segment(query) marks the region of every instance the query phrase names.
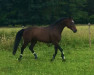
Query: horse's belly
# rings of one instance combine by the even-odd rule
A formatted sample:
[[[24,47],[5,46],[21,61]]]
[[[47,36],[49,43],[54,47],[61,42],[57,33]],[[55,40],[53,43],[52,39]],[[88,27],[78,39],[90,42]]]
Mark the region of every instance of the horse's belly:
[[[46,29],[36,29],[38,30],[34,30],[33,33],[33,39],[34,37],[37,41],[46,42],[50,42],[50,36],[49,38],[50,34],[49,31]]]
[[[46,43],[50,42],[50,40],[49,35],[44,34],[46,35],[42,34],[38,34],[33,37],[33,38],[38,41],[43,42],[48,42]]]
[[[50,38],[47,36],[42,36],[40,37],[36,37],[37,39],[37,41],[50,43]]]

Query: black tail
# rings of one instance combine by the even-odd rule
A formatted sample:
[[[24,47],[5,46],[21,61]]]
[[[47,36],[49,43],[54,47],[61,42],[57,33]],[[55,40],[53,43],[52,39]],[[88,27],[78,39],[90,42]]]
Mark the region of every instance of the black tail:
[[[15,39],[13,51],[13,55],[15,55],[19,44],[23,34],[24,30],[23,28],[22,30],[18,31],[17,35],[16,33],[16,38]]]

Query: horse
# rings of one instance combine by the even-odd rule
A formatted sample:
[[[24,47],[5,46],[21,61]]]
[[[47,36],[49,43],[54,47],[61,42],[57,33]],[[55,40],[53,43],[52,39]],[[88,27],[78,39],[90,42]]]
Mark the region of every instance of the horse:
[[[67,27],[73,31],[75,34],[77,31],[76,26],[75,26],[73,18],[69,17],[65,17],[67,18],[61,18],[54,23],[48,26],[43,27],[37,26],[28,27],[20,30],[20,31],[17,32],[14,44],[13,53],[13,55],[15,55],[21,39],[23,36],[23,40],[24,42],[21,48],[21,53],[18,59],[20,61],[22,58],[24,49],[25,49],[29,42],[30,44],[29,50],[30,48],[30,50],[33,54],[36,60],[38,58],[36,52],[35,54],[33,47],[34,49],[34,47],[37,42],[38,41],[46,43],[52,43],[50,44],[54,45],[54,46],[55,54],[54,52],[52,59],[51,60],[52,62],[55,58],[57,53],[58,48],[59,49],[61,53],[62,61],[65,61],[65,58],[64,53],[62,48],[60,47],[59,42],[61,39],[61,34],[64,28]]]

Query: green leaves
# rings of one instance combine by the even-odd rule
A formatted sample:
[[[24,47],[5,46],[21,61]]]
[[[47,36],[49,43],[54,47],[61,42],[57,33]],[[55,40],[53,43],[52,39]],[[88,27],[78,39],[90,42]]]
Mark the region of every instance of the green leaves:
[[[93,2],[94,4],[94,0],[0,0],[0,25],[6,25],[6,26],[10,24],[14,25],[15,24],[39,24],[37,25],[42,24],[51,24],[58,19],[62,17],[66,17],[70,16],[74,17],[74,18],[76,21],[76,23],[88,23],[86,22],[90,19],[87,17],[93,18],[93,16],[94,10],[91,9],[94,9]],[[92,20],[91,21],[93,24],[94,22],[93,20]]]

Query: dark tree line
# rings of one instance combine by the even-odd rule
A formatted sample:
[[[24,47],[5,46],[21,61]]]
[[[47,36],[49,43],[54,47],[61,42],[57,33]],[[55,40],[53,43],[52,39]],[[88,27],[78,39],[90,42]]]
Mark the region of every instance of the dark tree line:
[[[37,25],[44,24],[50,24],[57,20],[58,19],[62,17],[65,17],[72,16],[76,22],[77,23],[79,23],[84,24],[89,22],[94,23],[94,0],[0,0],[0,26],[5,25],[5,26],[10,25],[21,24],[25,25],[30,24],[34,25],[35,24],[39,24]]]

